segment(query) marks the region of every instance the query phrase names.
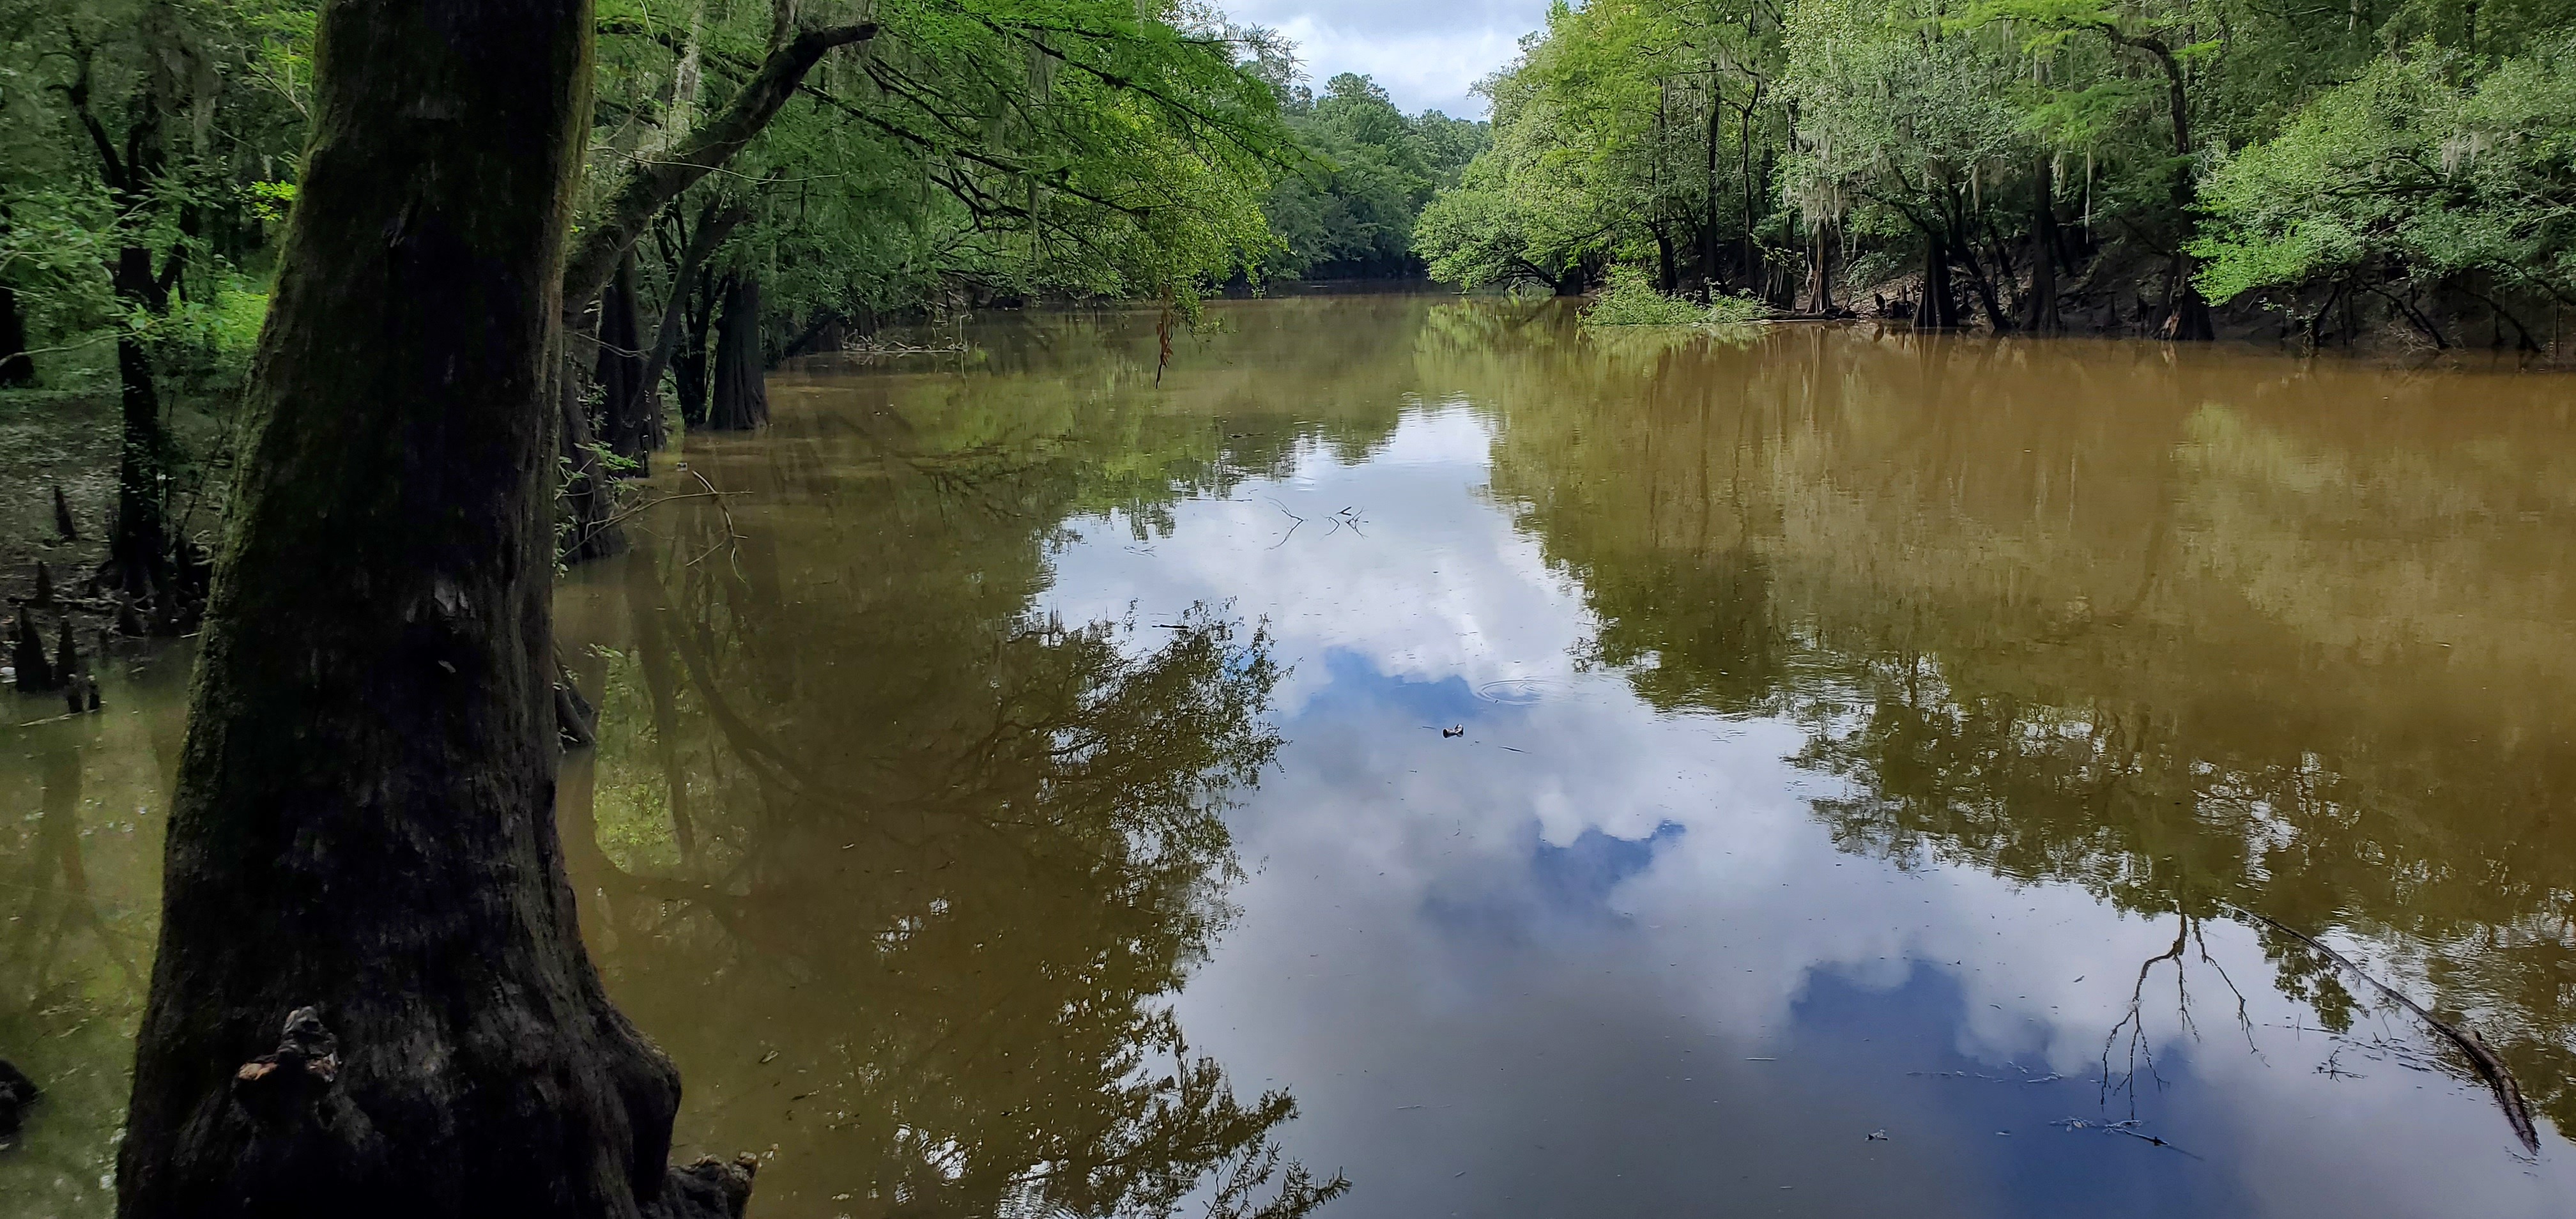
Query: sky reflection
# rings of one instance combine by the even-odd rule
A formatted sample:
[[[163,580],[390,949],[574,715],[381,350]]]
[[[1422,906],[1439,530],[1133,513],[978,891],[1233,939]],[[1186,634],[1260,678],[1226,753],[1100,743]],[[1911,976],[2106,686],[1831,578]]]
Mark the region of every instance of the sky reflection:
[[[2252,932],[2210,920],[2171,962],[2177,924],[2116,912],[2072,884],[2019,884],[1973,867],[1919,860],[1907,867],[1839,849],[1811,803],[1844,785],[1795,763],[1808,731],[1787,720],[1659,713],[1632,692],[1626,675],[1581,664],[1594,625],[1580,594],[1487,487],[1496,424],[1465,404],[1413,406],[1388,442],[1355,465],[1309,450],[1288,475],[1173,508],[1169,532],[1141,545],[1116,517],[1074,523],[1043,606],[1071,621],[1136,614],[1146,623],[1203,600],[1269,620],[1291,674],[1279,690],[1280,766],[1231,818],[1251,876],[1234,894],[1240,917],[1177,1003],[1186,1025],[1241,1078],[1292,1086],[1306,1115],[1287,1134],[1293,1154],[1359,1183],[1336,1215],[1732,1213],[2038,1215],[2572,1214],[2559,1139],[2524,1164],[2486,1094],[2371,1042],[2421,1048],[2417,1031],[2366,1016],[2340,1039],[2277,989]],[[2143,1058],[2130,1059],[2132,991]]]

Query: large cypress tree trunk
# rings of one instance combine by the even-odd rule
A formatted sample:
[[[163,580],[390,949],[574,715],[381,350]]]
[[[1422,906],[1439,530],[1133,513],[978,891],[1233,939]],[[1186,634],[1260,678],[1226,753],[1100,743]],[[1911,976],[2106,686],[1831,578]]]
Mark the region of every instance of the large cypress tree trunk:
[[[171,591],[171,550],[163,499],[164,463],[169,447],[147,352],[138,336],[121,333],[116,341],[121,394],[121,431],[117,499],[109,544],[108,573],[121,589],[141,600]]]
[[[1813,225],[1806,291],[1805,309],[1816,316],[1834,316],[1839,309],[1835,299],[1832,259],[1839,243],[1834,222],[1820,219]]]
[[[768,422],[768,408],[760,343],[760,308],[758,280],[746,271],[729,277],[722,316],[717,323],[713,395],[706,426],[715,430],[750,430]]]
[[[1924,231],[1926,246],[1922,291],[1923,299],[1915,314],[1915,327],[1929,329],[1949,329],[1958,327],[1959,321],[1951,275],[1949,247],[1938,228],[1928,228]]]
[[[710,405],[709,366],[709,346],[713,336],[719,289],[711,271],[701,271],[692,282],[685,300],[684,328],[679,345],[670,362],[684,425],[697,428],[706,424]]]
[[[320,17],[312,142],[245,408],[243,448],[166,848],[161,933],[118,1167],[122,1219],[219,1216],[588,1217],[678,1214],[684,1201],[738,1207],[748,1180],[712,1166],[677,1175],[665,1166],[678,1085],[674,1069],[608,1002],[580,941],[554,824],[549,502],[557,420],[549,389],[570,189],[586,130],[591,12],[588,0],[329,0]]]
[[[620,260],[617,272],[602,297],[595,376],[601,393],[600,428],[604,441],[616,456],[643,462],[649,453],[650,419],[639,391],[647,356],[640,348],[641,343],[635,261],[631,248]]]
[[[2033,252],[2033,274],[2024,328],[2034,334],[2058,334],[2065,329],[2059,308],[2056,274],[2058,239],[2053,200],[2054,183],[2052,158],[2044,152],[2038,159],[2035,177],[2032,244]]]

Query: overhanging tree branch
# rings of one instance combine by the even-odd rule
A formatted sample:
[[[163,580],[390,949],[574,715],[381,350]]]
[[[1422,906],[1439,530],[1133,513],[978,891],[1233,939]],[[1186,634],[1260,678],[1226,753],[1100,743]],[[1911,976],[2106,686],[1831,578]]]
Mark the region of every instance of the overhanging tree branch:
[[[811,69],[831,50],[872,40],[880,28],[872,21],[805,31],[772,51],[726,109],[696,129],[679,147],[664,157],[632,165],[600,215],[584,228],[565,264],[562,299],[567,312],[579,310],[602,291],[627,249],[639,238],[656,213],[698,181],[720,167],[750,143],[795,93]]]

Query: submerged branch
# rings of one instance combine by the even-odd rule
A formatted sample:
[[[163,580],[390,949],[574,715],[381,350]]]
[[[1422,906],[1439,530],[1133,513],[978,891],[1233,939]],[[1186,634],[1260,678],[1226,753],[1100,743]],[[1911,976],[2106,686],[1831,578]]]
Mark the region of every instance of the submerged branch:
[[[2402,992],[2362,969],[2359,965],[2321,941],[2262,914],[2236,907],[2236,912],[2294,938],[2412,1014],[2459,1049],[2493,1091],[2517,1137],[2528,1152],[2537,1153],[2540,1147],[2536,1126],[2526,1099],[2509,1068],[2476,1032],[2440,1018]]]

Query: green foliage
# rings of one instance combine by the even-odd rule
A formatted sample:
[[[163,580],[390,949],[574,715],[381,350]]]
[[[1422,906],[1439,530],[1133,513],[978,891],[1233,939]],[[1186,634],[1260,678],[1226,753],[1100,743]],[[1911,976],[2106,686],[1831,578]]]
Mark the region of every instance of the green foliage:
[[[2236,0],[1799,0],[1772,6],[1713,0],[1625,0],[1553,8],[1518,60],[1481,86],[1494,103],[1493,146],[1423,210],[1413,240],[1435,276],[1457,284],[1587,284],[1613,262],[1649,266],[1663,294],[1698,284],[1785,304],[1832,264],[1869,283],[1904,274],[1953,285],[1944,320],[1978,304],[2000,326],[2024,315],[2046,217],[2054,284],[2097,294],[2109,279],[2082,274],[2097,259],[2123,282],[2208,260],[2195,282],[2214,296],[2356,274],[2572,300],[2565,209],[2571,205],[2569,36],[2576,0],[2369,0],[2327,15]]]
[[[1633,266],[1621,265],[1610,268],[1608,286],[1582,315],[1586,326],[1689,326],[1708,320],[1709,314],[1705,307],[1657,292],[1647,271]]]
[[[1407,117],[1369,77],[1342,73],[1328,82],[1322,98],[1311,97],[1302,86],[1291,88],[1284,107],[1287,123],[1315,164],[1277,180],[1265,203],[1265,211],[1284,248],[1270,268],[1284,274],[1318,278],[1379,277],[1419,274],[1422,265],[1411,240],[1417,217],[1438,189],[1456,184],[1469,161],[1490,143],[1487,124],[1450,118],[1437,110]]]
[[[1758,321],[1770,315],[1770,307],[1751,295],[1719,296],[1704,304],[1663,294],[1654,287],[1650,273],[1639,267],[1620,263],[1608,269],[1607,286],[1583,313],[1583,324],[1595,327],[1670,327],[1712,324],[1737,325]]]
[[[2212,220],[2194,249],[2209,262],[2200,282],[2212,299],[2227,299],[2251,289],[2353,275],[2389,259],[2437,276],[2476,272],[2563,300],[2576,299],[2576,37],[2561,36],[2479,74],[2469,57],[2428,46],[2376,60],[2360,78],[2328,91],[2300,110],[2281,134],[2225,160],[2202,190]]]
[[[1437,277],[1464,286],[1534,282],[1573,287],[1615,260],[1646,261],[1677,270],[1697,252],[1703,281],[1762,278],[1766,256],[1743,245],[1764,230],[1777,206],[1769,180],[1786,122],[1775,92],[1780,8],[1751,0],[1655,0],[1552,8],[1545,30],[1525,40],[1522,57],[1479,87],[1493,101],[1493,147],[1471,163],[1460,184],[1435,200],[1418,225],[1416,244]],[[1737,252],[1732,266],[1709,266],[1704,259],[1721,248]]]
[[[1275,49],[1267,33],[1235,28],[1193,6],[1114,0],[887,0],[800,8],[805,26],[868,18],[880,27],[865,46],[828,55],[747,149],[669,208],[644,250],[648,282],[670,273],[695,219],[711,202],[748,213],[716,265],[758,274],[772,337],[789,338],[818,319],[870,317],[890,311],[1030,298],[1145,297],[1191,304],[1205,289],[1256,271],[1277,246],[1261,207],[1273,175],[1296,154],[1260,65]],[[708,6],[697,0],[620,0],[604,6],[593,179],[602,198],[628,164],[683,144],[697,126],[723,111],[768,54],[769,8]]]
[[[1734,296],[1714,296],[1705,310],[1709,323],[1720,325],[1740,325],[1758,321],[1771,316],[1773,310],[1764,302],[1749,293],[1740,293]]]

